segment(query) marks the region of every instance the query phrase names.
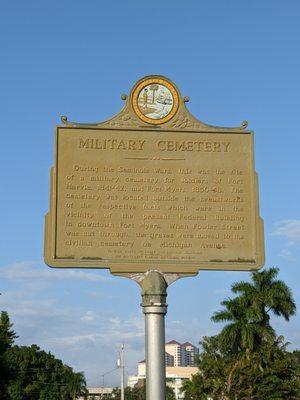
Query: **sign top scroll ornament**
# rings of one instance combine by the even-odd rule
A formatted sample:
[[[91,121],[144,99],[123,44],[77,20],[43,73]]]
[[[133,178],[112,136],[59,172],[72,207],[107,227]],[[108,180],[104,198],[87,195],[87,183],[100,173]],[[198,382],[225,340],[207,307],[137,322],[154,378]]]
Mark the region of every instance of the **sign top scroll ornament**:
[[[171,80],[163,76],[157,75],[151,75],[140,79],[133,87],[129,96],[122,94],[122,98],[125,102],[123,109],[117,114],[109,120],[101,122],[87,123],[83,124],[69,121],[66,116],[62,116],[61,120],[64,125],[73,126],[97,126],[113,128],[117,129],[122,128],[132,129],[141,128],[159,129],[159,128],[183,131],[201,131],[205,132],[214,131],[225,132],[244,131],[248,125],[247,121],[243,121],[242,125],[238,127],[223,127],[208,125],[200,121],[190,114],[185,104],[189,99],[186,97],[181,97],[179,90]]]

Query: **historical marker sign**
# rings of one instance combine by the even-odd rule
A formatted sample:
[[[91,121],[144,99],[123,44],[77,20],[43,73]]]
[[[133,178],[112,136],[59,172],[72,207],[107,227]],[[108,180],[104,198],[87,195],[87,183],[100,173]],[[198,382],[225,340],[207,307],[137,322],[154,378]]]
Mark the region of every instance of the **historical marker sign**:
[[[52,175],[51,208],[46,220],[45,260],[48,265],[58,267],[85,267],[108,268],[115,273],[143,272],[154,267],[163,272],[194,273],[202,269],[254,270],[263,265],[264,258],[262,221],[259,216],[257,180],[253,160],[253,133],[245,130],[246,124],[239,128],[221,128],[205,125],[189,114],[176,86],[166,78],[153,76],[144,78],[135,85],[121,113],[105,123],[83,125],[69,122],[64,118],[64,125],[58,127],[56,133],[56,160]]]

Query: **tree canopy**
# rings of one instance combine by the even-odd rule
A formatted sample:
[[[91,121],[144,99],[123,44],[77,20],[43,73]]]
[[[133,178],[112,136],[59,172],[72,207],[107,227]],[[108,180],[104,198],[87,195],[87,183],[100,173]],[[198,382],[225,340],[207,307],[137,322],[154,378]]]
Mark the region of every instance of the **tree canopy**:
[[[211,337],[204,337],[200,343],[202,348],[198,361],[199,372],[189,381],[185,382],[183,389],[185,400],[200,400],[204,399],[223,400],[295,400],[300,398],[300,360],[299,351],[289,352],[282,336],[278,337],[270,322],[270,313],[281,316],[288,321],[296,311],[296,306],[291,291],[283,281],[277,279],[278,268],[271,268],[262,271],[253,273],[251,278],[252,282],[238,282],[232,285],[232,292],[236,297],[228,298],[221,302],[223,309],[214,313],[212,321],[225,323],[219,334]]]
[[[126,400],[146,400],[146,384],[145,384],[141,386],[135,386],[134,388],[126,387],[125,390],[124,396]],[[119,388],[114,388],[112,395],[108,398],[111,400],[120,400],[121,398],[121,392]],[[166,386],[166,400],[175,400],[175,396],[174,392],[172,388],[168,386]]]
[[[75,373],[72,368],[63,364],[61,360],[57,359],[53,355],[42,350],[37,345],[27,346],[18,346],[14,345],[14,340],[18,337],[12,329],[12,325],[6,312],[2,312],[0,319],[0,360],[1,364],[0,375],[0,400],[73,400],[79,395],[84,395],[87,393],[86,384],[83,373]]]
[[[0,400],[6,399],[5,391],[5,387],[6,383],[9,378],[9,368],[5,360],[5,356],[8,349],[9,349],[13,346],[14,340],[18,337],[12,329],[12,325],[9,318],[8,313],[3,310],[0,315]]]

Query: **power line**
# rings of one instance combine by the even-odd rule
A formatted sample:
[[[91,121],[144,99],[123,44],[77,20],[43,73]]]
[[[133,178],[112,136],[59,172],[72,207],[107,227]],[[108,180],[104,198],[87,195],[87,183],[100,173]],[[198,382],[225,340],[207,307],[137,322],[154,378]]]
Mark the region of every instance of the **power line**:
[[[104,376],[113,372],[119,368],[117,367],[109,371],[102,374],[100,374],[102,378],[102,387],[104,387]]]

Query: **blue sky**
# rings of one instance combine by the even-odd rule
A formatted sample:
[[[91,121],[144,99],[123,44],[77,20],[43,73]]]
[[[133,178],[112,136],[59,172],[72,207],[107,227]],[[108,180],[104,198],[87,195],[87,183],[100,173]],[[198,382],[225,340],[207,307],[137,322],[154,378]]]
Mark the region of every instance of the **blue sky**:
[[[144,336],[139,287],[129,279],[113,277],[105,270],[51,270],[43,263],[43,240],[44,216],[49,206],[49,172],[54,160],[54,128],[63,114],[79,122],[101,121],[115,114],[122,106],[121,93],[128,93],[136,80],[148,74],[164,74],[178,85],[182,94],[191,98],[188,108],[197,118],[209,124],[225,126],[238,126],[246,118],[249,122],[249,128],[255,130],[255,155],[260,187],[260,212],[265,221],[266,266],[280,266],[280,276],[292,289],[297,303],[300,308],[299,272],[300,214],[299,164],[300,36],[300,5],[298,1],[259,0],[161,1],[142,2],[134,0],[88,1],[1,1],[0,27],[1,212],[0,308],[8,311],[19,335],[18,344],[35,343],[50,351],[78,370],[83,370],[90,385],[101,384],[101,374],[114,368],[119,344],[124,342],[126,347],[127,373],[134,373],[137,361],[144,358]],[[202,336],[216,333],[219,327],[210,321],[211,314],[219,308],[219,302],[230,294],[230,285],[237,280],[249,279],[249,273],[231,272],[200,272],[196,278],[181,279],[169,288],[169,307],[166,323],[167,338],[197,343]],[[300,318],[296,315],[289,324],[278,319],[273,319],[277,332],[300,349]],[[118,384],[118,371],[105,376],[105,385]]]

